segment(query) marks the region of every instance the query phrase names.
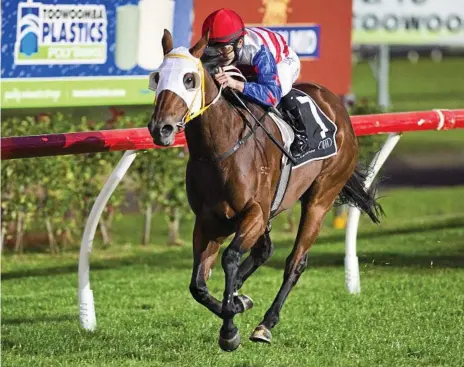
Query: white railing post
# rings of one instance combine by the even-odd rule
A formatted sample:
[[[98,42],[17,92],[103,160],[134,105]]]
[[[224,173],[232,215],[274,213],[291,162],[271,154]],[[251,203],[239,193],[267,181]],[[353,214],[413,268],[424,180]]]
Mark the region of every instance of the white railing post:
[[[348,217],[345,242],[345,281],[348,292],[352,294],[360,293],[360,284],[359,263],[356,251],[357,234],[360,216],[360,210],[354,207],[350,207]],[[375,156],[369,167],[369,174],[364,183],[367,190],[373,183],[374,179],[400,139],[401,134],[396,133],[388,134],[388,137],[381,149]]]
[[[94,331],[96,327],[96,317],[94,304],[93,293],[90,287],[89,272],[89,256],[91,252],[94,236],[104,207],[119,183],[124,176],[137,155],[135,150],[126,151],[104,185],[95,202],[86,223],[81,243],[78,271],[78,289],[79,317],[81,326],[88,331]]]

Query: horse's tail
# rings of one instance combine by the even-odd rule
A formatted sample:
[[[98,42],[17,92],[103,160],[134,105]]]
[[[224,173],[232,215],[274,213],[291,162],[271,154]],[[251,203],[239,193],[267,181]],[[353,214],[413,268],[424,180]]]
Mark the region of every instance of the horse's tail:
[[[380,223],[380,217],[384,216],[384,212],[381,206],[377,201],[375,197],[375,188],[373,188],[366,190],[364,183],[368,174],[367,171],[362,169],[358,166],[343,188],[339,195],[338,204],[348,204],[356,207],[368,215],[374,223]]]

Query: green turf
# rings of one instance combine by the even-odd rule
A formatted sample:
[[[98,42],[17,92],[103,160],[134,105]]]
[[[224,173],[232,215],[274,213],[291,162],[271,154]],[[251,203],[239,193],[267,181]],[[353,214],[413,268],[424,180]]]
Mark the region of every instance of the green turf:
[[[403,59],[392,59],[390,67],[390,92],[393,111],[429,110],[436,108],[464,108],[464,58],[458,58],[446,58],[440,63],[436,63],[430,60],[424,59],[415,64]],[[353,66],[353,91],[359,99],[364,97],[376,102],[376,83],[371,70],[367,62],[362,62]]]
[[[448,109],[464,109],[464,58],[459,58],[446,58],[440,63],[436,63],[428,59],[424,59],[415,64],[403,59],[395,59],[391,61],[390,74],[390,92],[392,104],[392,112],[429,110],[437,108]],[[437,132],[433,131],[419,132],[407,132],[395,151],[397,155],[406,154],[421,154],[434,152],[462,152],[464,148],[464,130],[457,130]],[[366,98],[370,101],[376,102],[376,83],[369,66],[366,61],[353,66],[352,85],[353,91],[358,99]]]
[[[406,155],[421,155],[446,154],[462,154],[464,151],[464,129],[455,129],[453,130],[436,132],[438,131],[409,132],[404,134],[394,152],[395,156]]]
[[[236,318],[243,342],[235,353],[220,352],[217,343],[220,321],[192,299],[188,290],[191,267],[191,247],[167,248],[161,245],[165,235],[164,222],[155,218],[156,244],[145,248],[139,246],[141,221],[139,217],[125,216],[116,226],[115,240],[119,243],[103,251],[97,242],[92,258],[91,280],[95,295],[98,329],[94,334],[88,334],[79,328],[77,316],[77,250],[54,256],[43,254],[28,254],[21,257],[2,256],[2,366],[309,366],[462,366],[462,349],[464,341],[464,270],[464,187],[429,190],[398,190],[381,192],[387,217],[378,228],[362,218],[359,247],[362,295],[350,297],[344,289],[343,250],[343,232],[332,230],[326,226],[311,252],[309,267],[291,294],[282,312],[280,324],[273,330],[273,345],[254,344],[247,339],[272,301],[281,282],[283,264],[290,250],[294,236],[281,230],[284,217],[276,219],[272,235],[277,248],[273,258],[246,283],[243,290],[255,300],[255,308]],[[223,283],[222,269],[217,266],[209,285],[216,297],[222,295]],[[192,223],[183,223],[183,236],[188,242]]]

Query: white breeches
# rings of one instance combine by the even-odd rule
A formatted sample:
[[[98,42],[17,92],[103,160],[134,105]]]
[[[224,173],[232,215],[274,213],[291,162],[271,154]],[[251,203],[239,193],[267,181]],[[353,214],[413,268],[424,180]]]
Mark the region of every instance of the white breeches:
[[[281,85],[282,91],[282,97],[289,93],[291,90],[293,85],[299,76],[300,70],[300,61],[294,50],[290,50],[288,57],[284,59],[279,63],[277,65],[278,74]]]

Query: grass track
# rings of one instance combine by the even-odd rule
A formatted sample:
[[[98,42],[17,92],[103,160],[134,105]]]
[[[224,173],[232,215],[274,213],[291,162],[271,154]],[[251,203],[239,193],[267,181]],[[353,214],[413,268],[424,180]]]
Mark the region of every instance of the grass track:
[[[464,188],[427,190],[397,190],[385,193],[382,202],[388,216],[379,228],[362,219],[359,245],[362,295],[349,297],[344,288],[343,253],[343,234],[326,227],[311,252],[309,268],[291,294],[281,314],[281,323],[274,329],[272,346],[259,345],[248,342],[248,337],[272,301],[281,282],[283,265],[292,245],[294,235],[280,231],[282,218],[276,220],[272,234],[277,249],[272,259],[245,284],[243,291],[255,300],[255,308],[236,318],[242,337],[242,345],[235,353],[222,353],[216,345],[220,321],[192,299],[188,290],[191,267],[191,246],[170,249],[157,244],[144,249],[136,244],[141,220],[137,217],[126,217],[118,224],[116,237],[120,243],[107,250],[96,249],[92,257],[92,287],[95,293],[98,329],[94,334],[87,334],[78,327],[76,291],[77,250],[53,257],[45,254],[29,254],[19,258],[4,256],[2,260],[2,366],[334,366],[462,366],[462,351],[464,340],[464,270]],[[217,266],[209,285],[212,293],[220,297],[223,287],[222,270]],[[190,239],[191,222],[183,226],[186,240]],[[157,219],[155,231],[163,235],[164,224]]]

